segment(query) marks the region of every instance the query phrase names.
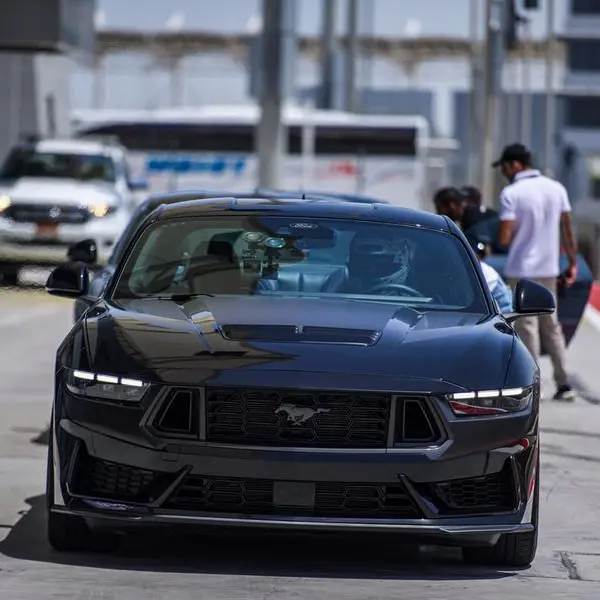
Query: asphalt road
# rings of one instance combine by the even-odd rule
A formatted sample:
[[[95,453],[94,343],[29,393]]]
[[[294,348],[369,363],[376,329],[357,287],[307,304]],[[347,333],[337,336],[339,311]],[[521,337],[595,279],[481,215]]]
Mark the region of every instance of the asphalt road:
[[[409,599],[416,600],[482,597],[493,600],[512,596],[529,600],[563,598],[573,600],[600,596],[600,402],[600,373],[597,352],[600,347],[600,333],[584,322],[570,351],[571,367],[582,396],[570,406],[545,401],[542,407],[542,488],[541,533],[538,557],[530,569],[517,572],[465,567],[455,551],[425,547],[419,555],[407,555],[397,546],[375,540],[302,542],[287,540],[132,539],[116,556],[60,555],[51,552],[45,541],[43,500],[46,442],[44,434],[51,404],[51,381],[55,348],[70,326],[71,302],[52,298],[32,288],[19,291],[0,291],[0,600],[88,599],[149,600],[230,600],[257,598],[266,600]],[[544,388],[552,392],[551,380]]]

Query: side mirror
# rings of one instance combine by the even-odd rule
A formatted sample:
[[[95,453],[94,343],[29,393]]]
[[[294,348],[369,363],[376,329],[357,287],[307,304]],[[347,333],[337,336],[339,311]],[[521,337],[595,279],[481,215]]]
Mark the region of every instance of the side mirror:
[[[129,180],[128,185],[130,190],[133,191],[143,191],[148,189],[148,182],[145,180]]]
[[[69,298],[76,298],[87,294],[89,283],[89,279],[87,267],[84,263],[69,262],[57,267],[50,273],[45,288],[49,294]]]
[[[91,239],[85,239],[70,246],[67,253],[68,259],[73,262],[82,262],[88,264],[94,264],[97,259],[97,247],[95,241]]]
[[[504,316],[510,322],[524,316],[540,316],[552,314],[556,309],[556,300],[554,294],[545,287],[530,280],[522,279],[518,281],[513,294],[513,304],[514,312]]]

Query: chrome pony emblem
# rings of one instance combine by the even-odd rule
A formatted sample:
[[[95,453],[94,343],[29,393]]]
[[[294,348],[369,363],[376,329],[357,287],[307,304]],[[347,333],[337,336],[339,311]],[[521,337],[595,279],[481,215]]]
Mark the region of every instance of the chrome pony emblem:
[[[288,403],[282,403],[275,411],[276,416],[284,412],[287,416],[287,420],[296,426],[304,424],[311,419],[317,414],[330,412],[330,409],[319,408],[317,409],[313,409],[309,407],[303,407]]]

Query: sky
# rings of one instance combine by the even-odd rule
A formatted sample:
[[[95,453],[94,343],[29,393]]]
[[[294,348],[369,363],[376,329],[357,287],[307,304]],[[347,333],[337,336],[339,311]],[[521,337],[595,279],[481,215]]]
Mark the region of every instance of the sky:
[[[175,25],[182,24],[183,29],[228,32],[242,32],[261,13],[262,0],[160,0],[97,0],[100,21],[110,28],[157,30],[163,29],[169,20]],[[482,24],[485,0],[359,0],[363,14],[363,28],[370,29],[368,12],[372,12],[372,24],[376,35],[397,36],[408,33],[424,35],[465,36],[469,33],[470,7],[477,3]],[[569,0],[539,0],[542,9],[530,12],[533,34],[540,37],[546,29],[545,9],[549,2],[555,2],[555,29],[561,29]],[[320,26],[321,0],[297,0],[299,7],[299,31],[306,34],[315,34]],[[343,16],[346,0],[337,0],[340,25],[343,21]]]

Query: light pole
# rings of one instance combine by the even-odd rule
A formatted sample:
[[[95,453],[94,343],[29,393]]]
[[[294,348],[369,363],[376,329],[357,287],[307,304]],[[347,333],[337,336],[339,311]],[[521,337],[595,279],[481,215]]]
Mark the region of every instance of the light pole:
[[[295,36],[296,0],[263,0],[263,25],[261,45],[261,65],[263,73],[260,92],[260,120],[258,125],[256,143],[259,162],[258,186],[268,188],[279,188],[284,157],[287,153],[287,132],[283,122],[283,102],[290,86],[286,78],[294,69],[292,64],[296,40]]]
[[[491,167],[494,157],[495,144],[497,128],[496,119],[498,115],[497,107],[498,93],[500,86],[502,64],[500,60],[503,11],[504,9],[503,0],[486,0],[485,22],[486,26],[485,53],[484,84],[484,107],[483,146],[481,170],[481,186],[483,203],[488,206],[492,206],[492,199],[494,188],[494,174]]]
[[[356,86],[357,72],[358,42],[358,4],[359,0],[348,0],[347,30],[346,35],[347,43],[345,57],[345,84],[346,88],[345,99],[346,110],[349,112],[356,112],[357,108],[356,96],[357,92]]]
[[[321,56],[321,84],[319,92],[319,108],[328,109],[333,108],[334,102],[335,57],[336,53],[336,39],[335,30],[337,11],[337,0],[321,0],[323,4],[322,23],[321,46],[320,50]]]
[[[546,94],[545,159],[544,163],[545,167],[546,175],[552,177],[554,173],[555,143],[554,143],[556,123],[556,101],[554,83],[554,67],[555,63],[554,54],[555,43],[554,22],[554,0],[546,0],[547,8],[547,33],[546,56]]]
[[[474,182],[477,176],[478,168],[478,162],[477,157],[480,156],[479,138],[480,121],[478,107],[480,80],[481,71],[479,61],[479,45],[480,0],[470,0],[469,24],[471,47],[470,52],[471,90],[468,96],[468,170],[467,177],[469,182]]]

